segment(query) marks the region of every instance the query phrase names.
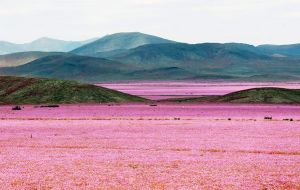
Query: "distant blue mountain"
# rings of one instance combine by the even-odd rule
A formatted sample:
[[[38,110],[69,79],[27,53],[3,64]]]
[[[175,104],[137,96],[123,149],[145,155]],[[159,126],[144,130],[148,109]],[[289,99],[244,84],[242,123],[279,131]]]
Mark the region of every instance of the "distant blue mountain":
[[[293,56],[294,57],[300,57],[300,44],[293,44],[289,45],[262,45],[258,46],[259,49],[265,53],[270,54],[274,56],[281,57]]]
[[[169,43],[173,43],[175,42],[170,40],[164,39],[159,37],[141,33],[137,32],[129,32],[127,33],[118,33],[110,35],[105,36],[91,43],[87,44],[72,51],[72,53],[74,53],[80,55],[85,55],[89,56],[94,55],[100,52],[104,52],[120,50],[135,48],[142,45],[151,44]]]
[[[150,44],[127,50],[117,51],[106,58],[107,59],[85,56],[80,56],[70,53],[42,57],[26,64],[15,67],[0,68],[0,75],[30,76],[77,80],[91,82],[129,80],[184,80],[188,79],[193,80],[256,80],[260,81],[271,80],[298,80],[300,76],[300,59],[287,57],[275,57],[262,53],[260,49],[244,44],[225,44],[211,43],[197,44],[169,43],[167,44]]]
[[[132,33],[120,33],[109,35],[86,44],[68,53],[42,52],[26,52],[0,56],[0,75],[32,76],[65,79],[71,79],[90,82],[127,80],[241,80],[262,81],[285,80],[300,80],[300,55],[299,44],[280,46],[269,45],[255,46],[247,44],[237,43],[212,43],[192,44],[180,43],[168,40],[159,37],[135,32]],[[50,39],[44,38],[31,43],[29,47],[32,49],[38,49],[44,47],[45,51],[62,48],[62,46],[64,50],[73,48],[74,46],[65,42],[59,42]],[[1,43],[7,49],[12,48],[14,44],[8,43]]]
[[[235,43],[225,44],[212,43],[196,44],[171,43],[169,44],[151,44],[142,46],[125,51],[105,56],[106,58],[144,69],[155,69],[173,67],[181,68],[196,75],[205,76],[217,76],[224,77],[228,76],[241,77],[250,77],[254,75],[265,76],[270,75],[283,76],[300,76],[300,69],[300,59],[293,57],[277,57],[269,54],[254,46],[243,44],[233,44]]]
[[[29,43],[20,44],[16,44],[8,42],[0,41],[0,55],[3,54],[7,54],[19,52],[35,51],[54,52],[68,52],[81,46],[96,40],[95,38],[93,39],[88,40],[84,41],[66,41],[48,38],[44,37],[45,38],[41,38]]]
[[[41,58],[44,57],[52,55],[57,55],[62,54],[64,53],[54,52],[39,52],[33,51],[35,52],[24,52],[14,53],[10,54],[0,55],[0,67],[13,67],[23,65],[25,64]]]

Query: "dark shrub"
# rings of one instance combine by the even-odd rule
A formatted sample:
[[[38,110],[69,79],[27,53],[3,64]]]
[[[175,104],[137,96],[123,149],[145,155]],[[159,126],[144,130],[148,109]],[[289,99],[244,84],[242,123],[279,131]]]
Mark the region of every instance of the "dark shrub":
[[[264,117],[265,120],[272,120],[272,117]]]
[[[20,106],[16,106],[11,109],[13,110],[22,110]]]

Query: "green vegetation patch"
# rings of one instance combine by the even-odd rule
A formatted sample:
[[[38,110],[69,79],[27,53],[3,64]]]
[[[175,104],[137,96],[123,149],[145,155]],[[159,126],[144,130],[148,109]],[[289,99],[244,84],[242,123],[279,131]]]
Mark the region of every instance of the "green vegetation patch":
[[[96,85],[84,84],[73,81],[69,81],[49,79],[26,78],[18,77],[0,77],[0,104],[41,104],[82,103],[98,103],[121,102],[141,102],[145,100],[145,99],[116,91],[101,87],[95,86]]]

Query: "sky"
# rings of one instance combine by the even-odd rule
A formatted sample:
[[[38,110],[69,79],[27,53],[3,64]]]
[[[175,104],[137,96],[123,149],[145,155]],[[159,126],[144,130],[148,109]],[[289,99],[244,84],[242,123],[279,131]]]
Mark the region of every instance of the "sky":
[[[0,40],[21,43],[29,42],[41,37],[48,37],[66,40],[85,40],[90,38],[99,37],[112,33],[137,31],[159,36],[177,41],[191,43],[214,42],[236,42],[247,43],[256,45],[261,44],[283,44],[300,43],[300,0],[0,0]]]

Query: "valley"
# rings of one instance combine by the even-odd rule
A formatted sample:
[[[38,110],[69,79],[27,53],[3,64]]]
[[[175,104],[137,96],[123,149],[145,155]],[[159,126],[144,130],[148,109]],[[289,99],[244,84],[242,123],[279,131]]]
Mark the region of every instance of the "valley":
[[[250,1],[230,0],[71,0],[2,0],[0,9],[0,190],[295,190],[300,190],[300,0],[254,0]]]
[[[95,85],[101,86],[131,94],[142,97],[152,100],[159,100],[175,98],[189,98],[205,96],[222,95],[234,92],[253,88],[274,87],[292,89],[300,89],[300,82],[295,81],[283,82],[226,82],[222,81],[218,82],[214,81],[147,81],[143,82],[136,82],[104,83],[99,83]]]
[[[23,189],[212,189],[299,189],[300,180],[300,89],[300,63],[298,45],[287,45],[283,46],[267,45],[258,46],[236,43],[211,43],[191,44],[181,43],[150,35],[135,32],[113,34],[95,39],[86,44],[82,41],[64,42],[46,38],[34,42],[36,49],[25,50],[7,49],[0,45],[0,52],[16,52],[0,56],[0,186],[8,190]]]

